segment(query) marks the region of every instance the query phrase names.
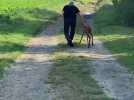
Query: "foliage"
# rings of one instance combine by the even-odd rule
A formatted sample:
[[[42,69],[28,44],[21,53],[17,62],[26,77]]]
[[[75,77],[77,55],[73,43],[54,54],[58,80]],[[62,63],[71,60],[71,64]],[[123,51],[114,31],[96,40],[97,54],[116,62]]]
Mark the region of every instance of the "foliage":
[[[134,9],[133,11],[134,7],[134,0],[113,0],[113,2],[116,8],[117,12],[118,14],[119,12],[118,19],[120,20],[121,24],[125,24],[130,26],[134,25],[133,21],[134,15]]]
[[[94,19],[94,24],[96,36],[97,38],[102,40],[103,41],[105,46],[109,49],[118,60],[121,64],[125,65],[127,68],[133,72],[134,72],[134,60],[133,62],[134,56],[134,44],[133,46],[134,40],[134,29],[131,27],[126,26],[126,24],[120,23],[121,20],[125,20],[121,18],[119,20],[119,17],[120,13],[117,13],[116,6],[113,6],[110,0],[106,2],[106,0],[101,3],[101,5],[98,9],[96,13],[96,15]],[[114,3],[116,4],[120,3],[118,2],[119,3]],[[117,6],[118,8],[118,5]]]
[[[105,17],[102,17],[106,19],[106,22],[109,22],[106,24],[117,24],[129,26],[134,26],[133,20],[134,16],[134,9],[133,11],[134,7],[134,1],[132,0],[101,0],[101,2],[98,6],[97,4],[98,8],[98,12],[100,11],[102,14],[103,10],[101,9],[105,9]],[[102,18],[101,15],[100,17]],[[104,19],[103,21],[105,21]]]

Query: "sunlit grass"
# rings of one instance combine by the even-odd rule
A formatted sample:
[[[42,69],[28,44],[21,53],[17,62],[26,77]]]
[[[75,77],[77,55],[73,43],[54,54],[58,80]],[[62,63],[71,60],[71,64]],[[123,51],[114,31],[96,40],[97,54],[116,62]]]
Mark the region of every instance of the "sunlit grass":
[[[28,9],[32,8],[31,9],[39,7],[37,8],[46,8],[51,9],[56,11],[60,9],[61,7],[62,9],[63,4],[67,3],[69,1],[67,0],[52,0],[54,1],[46,0],[38,0],[40,1],[34,0],[1,0],[0,3],[1,1],[0,5],[0,9],[8,9],[6,10],[10,9],[23,8],[30,8]],[[55,8],[57,9],[54,9]]]
[[[134,44],[133,46],[134,40],[134,36],[130,35],[105,35],[107,34],[99,36],[97,37],[102,40],[105,46],[109,49],[110,49],[113,54],[120,54],[116,56],[121,63],[127,66],[130,70],[134,71],[134,61],[133,63],[134,55]],[[124,55],[119,55],[121,54],[126,54]]]
[[[50,23],[54,23],[56,19],[61,11],[63,7],[68,1],[69,0],[52,0],[54,1],[48,0],[0,0],[0,76],[1,78],[4,68],[7,66],[12,62],[20,55],[22,54],[25,48],[25,45],[30,39],[31,38],[36,35],[44,28]]]

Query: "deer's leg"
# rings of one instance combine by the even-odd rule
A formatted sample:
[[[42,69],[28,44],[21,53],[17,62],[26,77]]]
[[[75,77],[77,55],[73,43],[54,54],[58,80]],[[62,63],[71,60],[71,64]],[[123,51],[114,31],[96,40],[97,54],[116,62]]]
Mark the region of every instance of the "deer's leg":
[[[91,32],[91,41],[92,47],[94,45],[93,40],[93,34]]]
[[[90,36],[87,32],[87,47],[89,48],[90,47],[90,43],[91,39],[90,40]]]
[[[84,33],[82,33],[81,38],[79,43],[80,45],[83,38],[84,34]]]

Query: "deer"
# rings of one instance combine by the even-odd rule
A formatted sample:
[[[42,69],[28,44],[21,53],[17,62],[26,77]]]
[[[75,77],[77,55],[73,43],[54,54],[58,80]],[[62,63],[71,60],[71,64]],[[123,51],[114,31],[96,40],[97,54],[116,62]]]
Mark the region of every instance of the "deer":
[[[93,38],[92,30],[90,25],[88,24],[86,23],[88,22],[84,22],[82,26],[83,32],[81,36],[81,38],[79,43],[80,45],[84,35],[86,35],[87,41],[87,48],[89,48],[89,47],[94,45]]]

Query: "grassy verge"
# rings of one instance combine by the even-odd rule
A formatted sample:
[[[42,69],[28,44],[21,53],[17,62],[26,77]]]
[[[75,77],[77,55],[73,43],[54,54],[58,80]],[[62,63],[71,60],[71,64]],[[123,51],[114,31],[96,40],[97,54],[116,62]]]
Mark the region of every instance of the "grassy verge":
[[[34,0],[1,0],[0,3],[0,76],[1,78],[5,67],[9,66],[9,64],[15,60],[19,55],[23,53],[24,49],[26,48],[25,45],[29,40],[31,38],[40,32],[41,30],[42,24],[45,28],[49,23],[53,23],[58,16],[59,16],[59,11],[60,13],[63,6],[67,1],[68,0],[51,0],[53,1],[47,0],[38,0],[40,1]]]
[[[72,56],[62,53],[55,53],[54,56],[54,60],[55,62],[54,67],[49,75],[49,82],[52,86],[55,92],[57,93],[56,96],[55,100],[63,99],[64,100],[112,100],[105,96],[104,94],[98,86],[97,85],[95,80],[90,77],[90,68],[89,64],[90,62],[89,58],[79,57]]]
[[[117,24],[118,22],[119,21],[115,19],[118,14],[115,10],[111,2],[113,0],[103,0],[103,2],[96,13],[96,17],[94,18],[94,22],[95,30],[97,38],[103,41],[105,46],[108,48],[119,61],[119,62],[127,67],[130,71],[134,72],[134,60],[133,62],[134,56],[134,44],[133,46],[134,40],[134,29],[130,27],[128,27],[121,25]]]

